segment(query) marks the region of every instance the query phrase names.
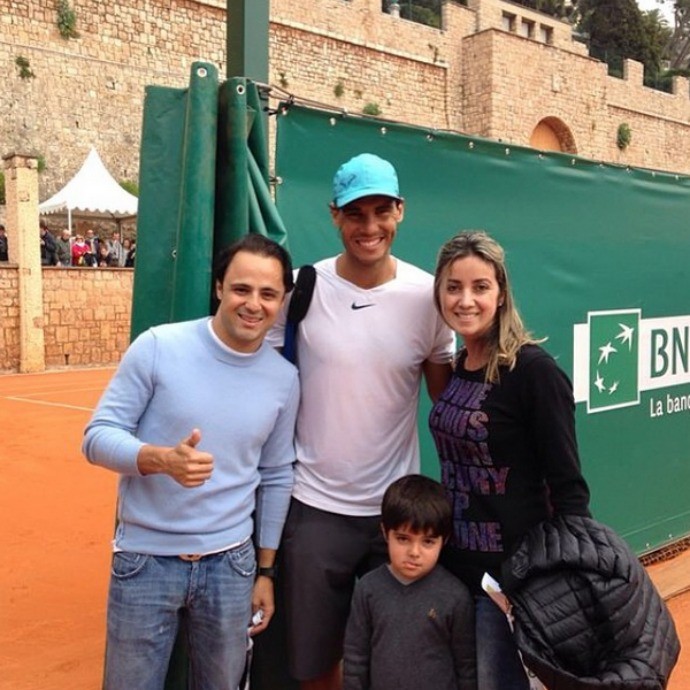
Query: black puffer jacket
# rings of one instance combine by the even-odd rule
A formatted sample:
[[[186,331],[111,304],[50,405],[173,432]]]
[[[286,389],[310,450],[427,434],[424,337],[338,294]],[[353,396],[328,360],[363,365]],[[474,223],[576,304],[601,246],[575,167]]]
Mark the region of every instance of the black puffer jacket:
[[[680,653],[680,645],[673,621],[663,601],[637,558],[627,545],[613,530],[590,518],[578,516],[562,516],[539,524],[528,533],[515,553],[503,566],[502,588],[513,605],[516,641],[525,663],[550,690],[663,690]]]

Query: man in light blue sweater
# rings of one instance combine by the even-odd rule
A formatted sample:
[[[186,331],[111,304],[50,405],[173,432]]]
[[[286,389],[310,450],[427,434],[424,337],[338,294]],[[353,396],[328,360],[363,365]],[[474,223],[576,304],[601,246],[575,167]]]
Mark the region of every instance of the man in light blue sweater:
[[[108,628],[104,687],[108,690],[147,690],[162,689],[180,618],[186,619],[193,687],[203,690],[237,690],[244,668],[251,614],[261,612],[250,629],[253,635],[266,628],[274,611],[273,566],[293,483],[293,433],[299,398],[298,371],[263,340],[293,284],[290,257],[282,247],[263,237],[250,234],[221,253],[213,274],[219,306],[213,317],[151,328],[131,344],[85,431],[83,450],[88,460],[119,473],[118,516],[108,606]]]

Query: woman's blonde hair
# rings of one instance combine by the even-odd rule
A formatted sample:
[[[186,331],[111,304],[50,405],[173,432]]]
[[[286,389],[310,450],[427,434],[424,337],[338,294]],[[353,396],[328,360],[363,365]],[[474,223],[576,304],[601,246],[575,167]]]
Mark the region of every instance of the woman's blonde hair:
[[[506,366],[510,369],[514,369],[519,349],[526,344],[536,344],[544,341],[535,339],[525,327],[517,310],[510,286],[505,261],[505,253],[502,247],[483,230],[467,230],[459,233],[445,243],[439,251],[435,273],[434,290],[434,299],[436,307],[443,318],[440,294],[443,279],[451,264],[457,260],[470,256],[475,256],[493,266],[500,291],[500,297],[495,322],[486,337],[489,358],[486,369],[486,382],[499,382],[499,366]]]

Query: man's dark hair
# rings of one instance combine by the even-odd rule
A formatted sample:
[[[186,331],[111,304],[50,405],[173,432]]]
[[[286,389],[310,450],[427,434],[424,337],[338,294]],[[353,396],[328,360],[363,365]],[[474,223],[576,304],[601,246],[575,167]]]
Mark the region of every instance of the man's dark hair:
[[[222,284],[227,270],[234,257],[238,252],[245,251],[259,256],[276,258],[281,264],[283,272],[283,284],[286,292],[290,292],[294,285],[292,264],[290,256],[286,249],[274,241],[262,235],[254,233],[249,233],[234,243],[219,252],[214,265],[213,276],[213,284],[220,283]]]
[[[412,531],[441,537],[445,540],[450,536],[452,528],[452,511],[444,487],[438,482],[422,475],[407,475],[390,484],[384,495],[382,505],[382,524],[385,532],[408,526]]]

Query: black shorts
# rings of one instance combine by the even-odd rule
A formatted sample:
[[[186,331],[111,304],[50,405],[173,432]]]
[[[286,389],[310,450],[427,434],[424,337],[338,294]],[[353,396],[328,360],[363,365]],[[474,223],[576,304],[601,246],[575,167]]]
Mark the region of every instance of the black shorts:
[[[286,605],[290,673],[297,680],[312,680],[329,671],[342,658],[345,629],[356,578],[388,561],[386,544],[381,531],[380,516],[363,517],[340,515],[313,508],[293,499],[285,526],[281,545]]]

